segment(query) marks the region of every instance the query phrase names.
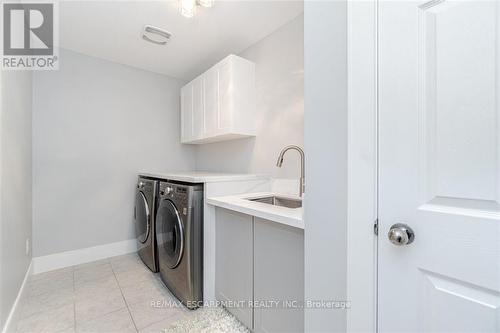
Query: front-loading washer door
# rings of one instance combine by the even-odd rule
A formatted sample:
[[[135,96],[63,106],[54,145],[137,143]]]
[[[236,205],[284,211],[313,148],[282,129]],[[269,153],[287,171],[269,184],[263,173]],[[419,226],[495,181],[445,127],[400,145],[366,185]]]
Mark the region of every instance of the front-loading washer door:
[[[146,242],[148,238],[151,231],[151,212],[148,203],[144,194],[140,191],[136,192],[135,215],[135,223],[136,235],[139,242],[144,243]]]
[[[174,204],[168,199],[161,200],[161,202],[157,212],[156,221],[156,233],[159,259],[161,263],[165,263],[168,267],[172,269],[178,266],[182,257],[184,249],[184,230],[180,216]]]

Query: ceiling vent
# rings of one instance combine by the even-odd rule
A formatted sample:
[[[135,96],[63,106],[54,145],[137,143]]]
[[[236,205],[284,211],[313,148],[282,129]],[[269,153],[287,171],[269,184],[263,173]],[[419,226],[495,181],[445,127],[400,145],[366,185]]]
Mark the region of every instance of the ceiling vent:
[[[171,38],[172,34],[160,28],[149,25],[145,25],[143,31],[142,38],[147,41],[158,45],[165,45]]]

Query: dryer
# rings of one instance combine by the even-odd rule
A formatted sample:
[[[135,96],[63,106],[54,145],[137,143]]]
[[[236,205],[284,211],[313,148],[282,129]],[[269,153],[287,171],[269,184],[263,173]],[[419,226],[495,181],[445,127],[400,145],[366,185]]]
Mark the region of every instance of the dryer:
[[[157,272],[158,268],[156,250],[155,225],[156,202],[157,200],[158,181],[139,176],[136,189],[134,215],[138,254],[146,266],[153,272]]]
[[[203,185],[171,182],[159,182],[159,201],[156,218],[156,231],[159,269],[161,278],[167,287],[183,304],[192,309],[197,308],[203,300]]]

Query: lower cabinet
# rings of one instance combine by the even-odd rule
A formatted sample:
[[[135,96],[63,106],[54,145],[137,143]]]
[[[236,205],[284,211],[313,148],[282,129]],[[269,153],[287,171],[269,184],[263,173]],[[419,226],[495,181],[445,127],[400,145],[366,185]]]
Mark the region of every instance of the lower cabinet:
[[[254,332],[304,332],[304,311],[302,307],[304,299],[304,230],[254,217],[254,299],[255,303],[254,312]],[[269,300],[278,303],[268,308]]]
[[[278,223],[220,208],[216,208],[216,299],[230,305],[225,307],[246,326],[255,332],[304,332],[304,311],[301,307],[304,299],[304,231]]]
[[[253,297],[253,217],[224,209],[216,208],[216,265],[215,292],[217,300],[227,304],[226,308],[246,326],[253,330],[253,308],[248,306]],[[241,302],[245,304],[236,303]]]

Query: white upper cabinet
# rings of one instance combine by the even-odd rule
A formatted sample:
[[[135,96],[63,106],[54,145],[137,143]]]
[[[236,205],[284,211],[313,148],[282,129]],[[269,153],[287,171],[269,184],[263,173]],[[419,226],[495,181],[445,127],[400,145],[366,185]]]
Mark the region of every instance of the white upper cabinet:
[[[204,127],[204,97],[203,88],[204,82],[203,78],[199,77],[192,82],[193,86],[192,93],[193,91],[192,124],[192,140],[198,140],[203,137]]]
[[[200,144],[255,136],[255,120],[253,116],[255,104],[255,64],[238,56],[230,55],[201,75],[186,85],[181,90],[181,142],[189,144]]]
[[[184,86],[181,90],[181,127],[181,143],[193,138],[193,123],[192,119],[193,113],[193,84]]]

